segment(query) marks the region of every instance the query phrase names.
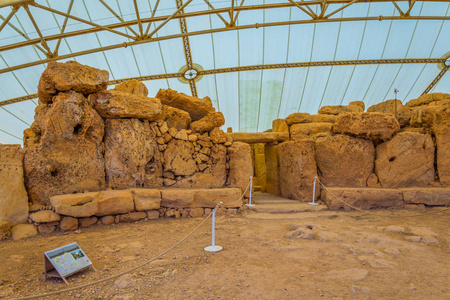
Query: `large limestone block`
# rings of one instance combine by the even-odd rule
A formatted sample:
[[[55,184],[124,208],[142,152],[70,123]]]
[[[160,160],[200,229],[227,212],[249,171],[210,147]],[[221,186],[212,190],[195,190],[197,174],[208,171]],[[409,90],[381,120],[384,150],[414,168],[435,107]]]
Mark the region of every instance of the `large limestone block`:
[[[133,80],[128,80],[120,83],[115,86],[114,89],[115,90],[128,93],[146,97],[147,95],[148,97],[148,90],[145,84],[135,79],[131,79]]]
[[[227,184],[231,187],[238,187],[242,189],[242,193],[246,190],[245,196],[248,197],[252,191],[246,188],[249,184],[250,176],[253,176],[253,170],[251,154],[251,148],[248,144],[239,142],[235,142],[228,148],[229,162],[229,173],[228,180]]]
[[[189,125],[191,122],[191,117],[189,113],[183,110],[167,105],[162,105],[162,109],[160,115],[156,118],[159,119],[164,120],[169,128],[176,128],[177,130],[188,129]]]
[[[134,118],[150,120],[151,121],[156,119],[160,115],[162,107],[161,102],[158,98],[152,98],[115,90],[109,90],[107,91],[103,91],[90,95],[89,99],[94,107],[103,118]]]
[[[96,216],[102,216],[120,214],[126,213],[134,211],[134,204],[132,192],[128,190],[111,190],[109,191],[102,191],[99,196],[99,200],[96,200],[97,207]]]
[[[60,215],[51,210],[40,210],[42,211],[35,212],[30,214],[29,218],[33,221],[35,222],[42,223],[59,222],[61,219]]]
[[[105,178],[103,150],[104,125],[103,120],[97,112],[92,108],[87,100],[83,95],[71,91],[67,93],[59,93],[45,111],[44,115],[34,122],[39,124],[38,129],[32,128],[24,131],[24,159],[25,183],[31,201],[47,205],[49,201],[48,197],[53,195],[87,191],[95,191],[105,188]]]
[[[290,128],[290,137],[293,141],[306,138],[315,134],[322,133],[326,133],[331,132],[332,127],[332,123],[300,123],[296,124],[293,124]]]
[[[285,119],[276,119],[272,121],[272,132],[289,132],[289,128]]]
[[[311,124],[312,123],[333,123],[336,121],[337,115],[316,114],[315,114],[314,115],[310,115]]]
[[[311,121],[311,117],[309,113],[292,113],[286,118],[286,122],[288,126],[291,126],[292,124],[303,123],[310,123]]]
[[[365,109],[365,103],[362,101],[353,101],[349,102],[349,105],[352,105],[361,107],[362,111],[366,110]]]
[[[0,221],[7,221],[13,226],[20,223],[26,223],[28,218],[28,196],[24,185],[23,158],[24,154],[20,145],[12,145],[0,144]]]
[[[161,192],[162,198],[161,207],[172,208],[183,208],[192,207],[194,202],[194,198],[195,192],[194,190],[180,189],[171,189],[169,190],[162,190]]]
[[[450,206],[450,188],[404,188],[400,190],[403,192],[404,203],[408,204],[423,204],[429,206]]]
[[[374,140],[387,140],[400,130],[400,126],[397,120],[392,115],[383,113],[367,113],[363,112],[361,113],[343,113],[338,116],[333,126],[333,132],[337,133],[341,133]]]
[[[100,192],[92,192],[90,193],[69,194],[65,195],[58,195],[50,197],[50,201],[55,210],[57,214],[64,215],[79,218],[86,217],[90,217],[96,215],[97,211],[97,205],[96,201],[100,198]]]
[[[161,191],[156,189],[134,189],[130,190],[132,191],[134,199],[135,209],[137,211],[146,211],[159,209],[161,206]]]
[[[383,102],[370,106],[367,110],[367,112],[380,112],[395,115],[401,127],[408,126],[411,116],[412,110],[409,106],[404,106],[400,100],[394,100],[387,100]]]
[[[404,206],[402,191],[397,189],[367,188],[341,188],[336,187],[332,188],[323,189],[321,195],[321,199],[325,201],[329,209],[336,210],[342,209],[349,210],[353,209],[352,206],[361,209],[367,210],[377,208],[403,208]]]
[[[279,172],[280,176],[279,179],[281,195],[283,197],[298,200],[302,202],[311,202],[313,199],[313,188],[314,180],[317,175],[317,169],[315,157],[315,142],[311,139],[305,139],[296,141],[281,143],[278,148],[279,156]],[[317,200],[320,190],[318,185],[316,185],[316,191],[315,195]]]
[[[376,151],[375,170],[382,187],[395,187],[393,188],[412,186],[421,186],[429,184],[434,178],[434,157],[435,149],[432,138],[429,134],[422,134],[408,131],[399,133],[390,140],[383,143],[377,146]]]
[[[333,105],[329,106],[324,106],[319,109],[318,113],[320,114],[339,115],[340,113],[349,112],[362,112],[365,110],[360,107],[361,106],[353,105]]]
[[[195,190],[193,207],[212,208],[216,207],[219,202],[222,202],[224,207],[239,207],[243,205],[243,199],[241,198],[242,194],[241,189],[237,188],[223,188],[219,189],[199,189]]]
[[[162,164],[155,133],[151,129],[148,120],[130,119],[107,119],[105,130],[105,163],[106,175],[108,186],[117,189],[125,189],[135,187],[143,187],[162,186]]]
[[[217,127],[219,127],[225,124],[225,119],[222,113],[220,112],[212,112],[207,115],[201,119],[197,121],[195,121],[190,124],[190,128],[191,128],[193,132],[204,133],[202,132],[207,132]]]
[[[38,87],[38,94],[39,100],[43,103],[52,103],[52,97],[57,95],[60,92],[75,91],[86,95],[102,90],[106,89],[109,77],[109,73],[106,71],[83,65],[73,61],[69,61],[65,63],[53,62],[49,62],[46,69],[41,76]]]
[[[189,188],[221,188],[225,186],[227,177],[226,160],[227,148],[222,145],[215,144],[211,148],[210,152],[209,159],[211,159],[211,164],[206,164],[205,168],[195,173],[191,176],[186,177],[175,184],[176,187]],[[198,168],[203,164],[197,164]]]
[[[160,99],[162,104],[171,106],[188,112],[190,115],[193,121],[199,120],[215,110],[209,97],[202,98],[198,98],[186,95],[170,89],[160,89],[155,97]]]
[[[242,142],[250,144],[261,143],[281,142],[289,140],[289,132],[258,132],[254,133],[240,132],[233,132],[229,134],[234,142]]]
[[[436,157],[437,169],[440,182],[445,185],[450,185],[450,103],[443,105],[439,106],[436,114],[436,118],[432,128],[434,134],[436,139]]]
[[[355,187],[362,187],[366,186],[367,179],[372,173],[374,168],[375,150],[374,146],[371,140],[360,139],[345,135],[338,134],[333,136],[320,137],[315,141],[317,166],[320,171],[320,179],[326,186]]]
[[[20,224],[13,226],[11,229],[12,239],[16,241],[17,240],[19,240],[35,236],[37,236],[38,232],[36,227],[34,225],[30,224]]]
[[[427,94],[423,95],[416,99],[412,99],[404,105],[411,107],[415,107],[429,104],[436,101],[440,101],[446,99],[450,99],[450,94],[442,93],[429,93],[431,94]]]
[[[194,152],[194,148],[193,144],[187,141],[182,140],[172,139],[168,144],[167,148],[164,153],[164,172],[171,172],[177,176],[181,175],[185,176],[194,174],[198,169],[195,161],[192,156]]]
[[[280,195],[279,180],[279,164],[278,149],[278,145],[274,145],[270,146],[265,146],[265,155],[266,177],[266,192],[275,195]]]

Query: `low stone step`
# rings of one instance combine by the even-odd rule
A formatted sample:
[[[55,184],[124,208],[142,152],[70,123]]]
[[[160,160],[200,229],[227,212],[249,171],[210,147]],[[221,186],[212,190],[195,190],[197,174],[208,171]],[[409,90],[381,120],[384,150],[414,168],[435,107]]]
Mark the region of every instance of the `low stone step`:
[[[310,212],[318,211],[327,210],[327,206],[322,204],[315,206],[305,203],[294,200],[288,199],[273,195],[259,192],[255,192],[251,202],[256,206],[248,208],[253,212],[262,213],[285,214],[289,213]]]

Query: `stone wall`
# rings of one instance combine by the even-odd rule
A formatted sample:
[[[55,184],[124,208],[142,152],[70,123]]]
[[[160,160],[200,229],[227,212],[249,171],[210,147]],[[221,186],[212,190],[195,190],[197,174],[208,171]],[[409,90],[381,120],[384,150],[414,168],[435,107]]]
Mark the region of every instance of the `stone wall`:
[[[298,160],[305,160],[305,155],[314,163],[308,167],[310,173],[317,169],[318,176],[322,183],[329,187],[364,188],[401,188],[416,187],[429,188],[450,186],[450,94],[434,93],[410,101],[404,105],[398,100],[390,100],[371,106],[364,112],[364,103],[355,100],[348,105],[342,105],[322,107],[316,116],[305,113],[293,113],[285,119],[273,120],[272,132],[289,132],[291,142],[280,143],[276,146],[266,146],[266,172],[269,176],[267,183],[269,193],[280,195],[306,202],[310,200],[310,195],[306,196],[307,192],[312,194],[312,187],[303,184],[302,180],[314,182],[314,175],[305,176],[306,168],[300,168]],[[297,145],[294,151],[293,140],[299,145],[314,144],[314,151],[306,151]],[[323,198],[331,198],[324,194]]]

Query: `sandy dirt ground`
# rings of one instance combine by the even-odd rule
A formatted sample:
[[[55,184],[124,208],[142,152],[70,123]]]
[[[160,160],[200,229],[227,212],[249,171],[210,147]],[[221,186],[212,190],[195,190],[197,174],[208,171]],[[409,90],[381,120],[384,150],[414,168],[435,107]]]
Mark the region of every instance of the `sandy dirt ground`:
[[[443,208],[432,209],[375,211],[376,215],[359,212],[337,212],[327,211],[286,214],[271,214],[246,211],[237,215],[217,215],[216,220],[216,244],[225,249],[216,253],[205,252],[202,248],[211,245],[211,219],[207,220],[191,237],[163,257],[120,277],[95,285],[41,299],[450,299],[450,211],[434,213]],[[146,220],[109,226],[98,225],[75,232],[58,232],[18,241],[0,241],[0,300],[40,294],[87,284],[116,274],[144,263],[163,252],[192,231],[204,218]],[[69,277],[67,286],[59,279],[43,280],[43,252],[77,241],[97,270],[88,269]]]

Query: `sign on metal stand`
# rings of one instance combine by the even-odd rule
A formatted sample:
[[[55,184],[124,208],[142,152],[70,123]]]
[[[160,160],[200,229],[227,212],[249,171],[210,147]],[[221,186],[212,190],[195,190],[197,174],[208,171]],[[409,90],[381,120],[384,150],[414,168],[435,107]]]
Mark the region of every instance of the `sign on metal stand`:
[[[48,277],[62,278],[64,282],[68,285],[68,281],[64,278],[89,267],[92,267],[95,272],[95,269],[92,264],[92,263],[77,243],[73,243],[45,252],[44,255],[44,280],[47,280]]]

